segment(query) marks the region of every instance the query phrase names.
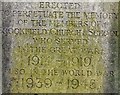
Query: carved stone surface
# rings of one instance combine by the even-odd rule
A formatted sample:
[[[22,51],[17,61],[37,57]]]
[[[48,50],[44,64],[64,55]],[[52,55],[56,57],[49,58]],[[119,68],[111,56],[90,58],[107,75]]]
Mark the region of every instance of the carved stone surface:
[[[118,3],[107,3],[69,2],[8,2],[3,2],[2,5],[2,60],[2,75],[3,79],[2,83],[3,89],[1,90],[5,93],[39,93],[118,93]]]

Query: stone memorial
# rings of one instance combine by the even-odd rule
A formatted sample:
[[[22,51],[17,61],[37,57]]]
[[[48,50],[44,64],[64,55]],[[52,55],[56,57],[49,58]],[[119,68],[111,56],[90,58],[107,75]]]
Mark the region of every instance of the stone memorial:
[[[118,35],[118,2],[58,2],[1,2],[2,6],[2,68],[2,92],[5,93],[118,93],[119,89],[118,80]]]

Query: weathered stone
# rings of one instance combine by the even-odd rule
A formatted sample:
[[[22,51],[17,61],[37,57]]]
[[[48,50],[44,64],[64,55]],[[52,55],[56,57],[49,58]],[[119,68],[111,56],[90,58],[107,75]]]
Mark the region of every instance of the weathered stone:
[[[2,35],[2,50],[3,54],[2,58],[3,70],[3,92],[18,93],[80,93],[117,93],[118,91],[118,36],[118,3],[107,3],[69,2],[29,2],[31,3],[25,2],[2,2],[2,26],[3,30]]]

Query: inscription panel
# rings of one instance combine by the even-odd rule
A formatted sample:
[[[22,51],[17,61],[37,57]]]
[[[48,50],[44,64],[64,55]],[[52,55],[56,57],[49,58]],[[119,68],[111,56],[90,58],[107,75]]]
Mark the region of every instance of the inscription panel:
[[[20,2],[8,2],[10,3],[4,2],[2,4],[2,21],[3,29],[2,33],[3,55],[3,92],[18,93],[80,93],[116,93],[118,90],[118,72],[117,68],[118,58],[118,35],[119,35],[117,27],[118,27],[118,14],[117,10],[118,3],[103,3],[67,2]]]

